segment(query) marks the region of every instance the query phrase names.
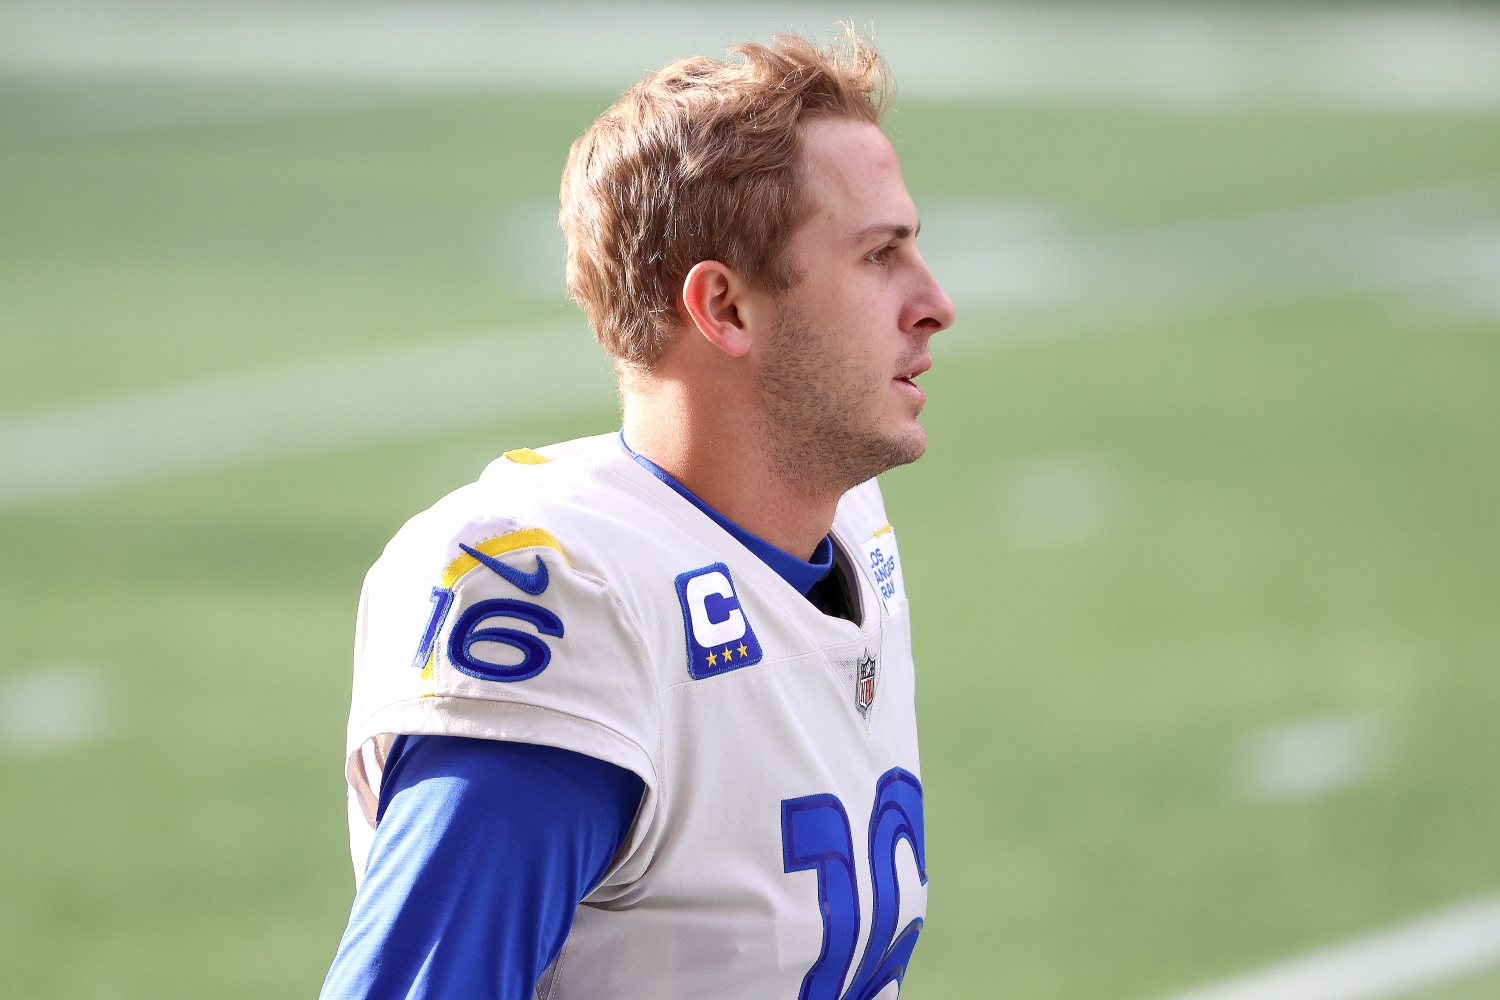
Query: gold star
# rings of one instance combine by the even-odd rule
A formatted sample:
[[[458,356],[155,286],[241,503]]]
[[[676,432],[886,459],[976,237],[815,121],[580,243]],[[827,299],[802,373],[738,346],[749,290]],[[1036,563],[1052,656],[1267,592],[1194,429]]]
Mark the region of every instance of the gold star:
[[[727,662],[732,660],[733,656],[733,652],[730,648],[726,646],[722,654]]]
[[[709,666],[715,666],[717,663],[717,655],[711,651],[708,653],[707,661]]]
[[[738,651],[742,659],[747,656],[749,651],[745,644],[741,642],[738,648]]]

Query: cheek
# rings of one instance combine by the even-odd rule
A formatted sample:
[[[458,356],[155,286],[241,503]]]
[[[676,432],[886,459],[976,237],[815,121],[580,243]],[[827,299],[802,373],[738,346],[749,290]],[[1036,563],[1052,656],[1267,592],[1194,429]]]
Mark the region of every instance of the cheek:
[[[837,265],[805,268],[803,279],[795,293],[807,315],[836,312],[843,315],[874,312],[881,308],[883,299],[891,292],[891,271],[871,264],[860,262],[851,265],[845,262]]]
[[[795,291],[794,306],[809,340],[803,352],[809,377],[849,404],[872,396],[890,380],[895,360],[902,351],[897,328],[882,288],[871,287],[871,281],[817,281],[810,274]]]
[[[819,365],[828,371],[828,377],[835,378],[855,389],[864,391],[881,378],[877,373],[889,366],[882,362],[869,328],[859,315],[848,312],[836,311],[821,317],[821,322],[814,328],[818,342],[814,350],[820,358]]]

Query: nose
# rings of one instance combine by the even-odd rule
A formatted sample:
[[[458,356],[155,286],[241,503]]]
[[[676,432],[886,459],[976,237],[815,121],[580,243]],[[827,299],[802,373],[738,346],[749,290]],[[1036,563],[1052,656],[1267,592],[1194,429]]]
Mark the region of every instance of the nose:
[[[955,306],[918,253],[917,258],[917,282],[912,294],[903,310],[901,327],[904,332],[930,336],[951,326],[956,318]]]

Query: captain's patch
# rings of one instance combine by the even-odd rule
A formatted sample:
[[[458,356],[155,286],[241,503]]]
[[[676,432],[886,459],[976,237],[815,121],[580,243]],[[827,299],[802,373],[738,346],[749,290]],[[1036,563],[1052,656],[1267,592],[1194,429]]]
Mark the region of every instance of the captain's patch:
[[[680,574],[676,579],[676,587],[682,609],[686,634],[689,674],[697,680],[759,662],[764,655],[737,595],[728,568],[722,562]]]

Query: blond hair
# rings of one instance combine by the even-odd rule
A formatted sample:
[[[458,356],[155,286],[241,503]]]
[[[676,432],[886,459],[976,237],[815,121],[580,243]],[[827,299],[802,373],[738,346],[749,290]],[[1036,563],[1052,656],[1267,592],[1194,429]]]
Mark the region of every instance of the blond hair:
[[[758,288],[775,292],[791,287],[798,280],[786,252],[790,238],[812,211],[804,195],[799,161],[802,131],[811,120],[841,118],[878,124],[892,97],[891,77],[879,50],[850,27],[842,39],[824,50],[798,35],[777,35],[769,46],[751,43],[731,47],[740,62],[694,57],[673,62],[632,87],[573,144],[562,178],[560,223],[567,240],[567,288],[588,317],[598,339],[623,369],[648,370],[662,357],[678,324],[677,300],[688,271],[703,259],[720,261]]]

